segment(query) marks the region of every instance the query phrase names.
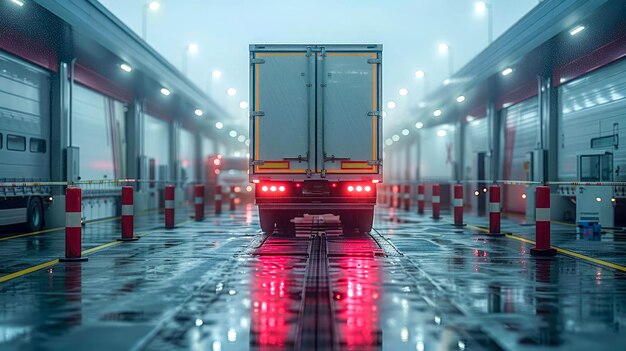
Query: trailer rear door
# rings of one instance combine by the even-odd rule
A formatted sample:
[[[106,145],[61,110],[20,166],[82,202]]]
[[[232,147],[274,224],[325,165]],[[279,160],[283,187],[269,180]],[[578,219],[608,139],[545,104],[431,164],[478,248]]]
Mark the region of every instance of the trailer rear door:
[[[314,110],[314,100],[312,79],[314,80],[313,56],[308,55],[306,49],[299,52],[253,52],[251,57],[253,67],[252,71],[254,84],[252,97],[254,106],[252,119],[254,134],[253,140],[254,144],[254,173],[305,173],[312,168],[309,160],[314,160],[309,151],[312,143],[310,136],[311,126],[315,119],[310,116]]]
[[[318,108],[318,157],[317,169],[329,174],[362,173],[378,173],[379,106],[379,72],[380,60],[378,51],[333,52],[326,47],[317,56],[318,84],[317,98]]]

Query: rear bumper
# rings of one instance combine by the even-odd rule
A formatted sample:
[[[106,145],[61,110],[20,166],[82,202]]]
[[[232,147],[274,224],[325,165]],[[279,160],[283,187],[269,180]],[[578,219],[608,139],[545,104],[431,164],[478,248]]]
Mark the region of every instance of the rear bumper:
[[[338,211],[349,210],[369,210],[374,208],[374,203],[257,203],[260,209],[277,210],[287,210],[310,211],[315,211],[319,213]]]

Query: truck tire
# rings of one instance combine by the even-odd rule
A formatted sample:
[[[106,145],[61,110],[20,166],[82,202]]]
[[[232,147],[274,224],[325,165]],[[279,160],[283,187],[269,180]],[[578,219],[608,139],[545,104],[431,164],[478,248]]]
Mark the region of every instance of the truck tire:
[[[27,211],[27,228],[31,231],[38,231],[42,229],[44,220],[43,215],[43,206],[40,197],[33,197],[29,199]]]
[[[295,237],[295,225],[296,224],[291,221],[292,218],[290,214],[282,214],[284,215],[280,215],[277,221],[276,225],[281,235],[289,237]]]
[[[342,227],[342,231],[344,235],[354,235],[357,228],[356,222],[357,218],[354,214],[350,213],[346,214],[341,214],[340,219]]]
[[[358,229],[360,233],[368,233],[372,230],[373,220],[373,209],[371,210],[360,211],[357,217],[357,223]]]
[[[259,209],[259,219],[261,230],[265,233],[269,235],[270,235],[274,232],[275,222],[274,216],[272,212],[267,210],[263,210]]]

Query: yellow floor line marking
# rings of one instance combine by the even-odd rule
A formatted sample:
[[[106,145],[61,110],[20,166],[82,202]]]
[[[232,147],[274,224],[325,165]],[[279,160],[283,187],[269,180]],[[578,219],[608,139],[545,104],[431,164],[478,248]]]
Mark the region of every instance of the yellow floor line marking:
[[[2,276],[0,276],[0,283],[2,283],[19,277],[45,268],[52,266],[59,263],[58,259],[51,261],[34,266],[17,272]]]
[[[624,272],[626,272],[626,267],[621,265],[594,258],[589,256],[565,249],[556,246],[552,246],[552,248],[556,249],[559,253],[587,261],[592,263]],[[524,238],[516,235],[510,234],[504,235],[509,238],[524,242],[530,244],[535,245],[536,241]],[[489,231],[483,228],[467,224],[467,227],[483,232],[488,233]]]
[[[51,261],[27,268],[23,270],[6,275],[0,277],[0,283],[1,283],[17,278],[36,271],[50,267],[59,263],[59,259]],[[105,244],[82,251],[80,255],[86,255],[111,247],[124,243],[123,241],[117,241],[117,240]],[[186,220],[175,225],[177,226],[181,226],[193,221],[191,220]],[[135,233],[138,236],[144,237],[150,235],[153,231],[141,234]]]

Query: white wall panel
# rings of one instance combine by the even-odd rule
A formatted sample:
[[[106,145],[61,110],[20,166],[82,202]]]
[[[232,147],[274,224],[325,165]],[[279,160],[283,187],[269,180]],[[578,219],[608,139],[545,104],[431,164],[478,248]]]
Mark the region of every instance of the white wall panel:
[[[420,129],[420,141],[419,145],[420,155],[420,167],[421,179],[428,180],[451,180],[453,177],[455,158],[454,160],[455,127],[451,125],[441,125],[436,127]],[[439,131],[446,132],[444,136],[437,135]]]

